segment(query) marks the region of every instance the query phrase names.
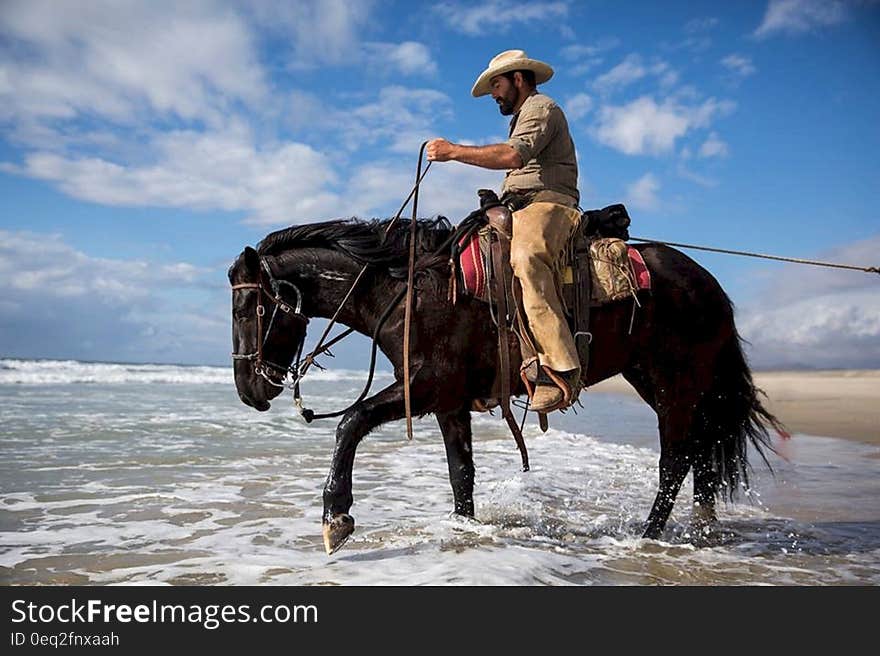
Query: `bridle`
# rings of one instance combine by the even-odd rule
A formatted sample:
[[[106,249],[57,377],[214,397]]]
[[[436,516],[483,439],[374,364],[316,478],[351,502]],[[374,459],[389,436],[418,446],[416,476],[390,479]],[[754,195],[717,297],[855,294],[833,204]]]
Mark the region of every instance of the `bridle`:
[[[258,290],[260,294],[256,308],[257,335],[256,342],[256,350],[250,353],[231,353],[232,360],[245,360],[254,362],[254,373],[263,378],[270,384],[276,387],[286,387],[283,383],[276,382],[269,374],[268,368],[280,374],[281,381],[290,373],[297,377],[297,369],[293,366],[284,366],[265,359],[263,355],[263,349],[267,341],[279,310],[303,321],[305,326],[310,319],[302,313],[302,292],[292,283],[285,280],[278,280],[273,276],[268,264],[264,258],[260,258],[261,266],[268,279],[271,291],[264,286],[261,275],[259,282],[235,284],[231,286],[232,292],[251,290]],[[275,305],[264,335],[263,331],[263,323],[266,312],[265,306],[261,301],[264,295]],[[296,305],[292,306],[281,297],[281,285],[289,287],[296,293]],[[297,346],[297,361],[302,349],[306,334],[304,330]]]
[[[344,415],[365,399],[371,387],[375,371],[379,332],[400,301],[407,297],[407,310],[405,320],[405,331],[407,335],[404,352],[404,384],[408,434],[412,440],[409,401],[409,369],[408,336],[412,302],[410,297],[414,286],[413,280],[418,198],[418,190],[422,180],[430,168],[431,161],[422,172],[421,163],[427,141],[421,144],[415,184],[395,216],[389,223],[385,232],[386,236],[412,198],[413,200],[413,214],[410,237],[410,258],[407,285],[387,307],[373,330],[370,363],[366,384],[359,397],[350,405],[342,410],[321,415],[303,407],[298,385],[312,364],[323,369],[315,360],[316,356],[324,352],[332,356],[328,348],[355,331],[350,327],[324,345],[324,341],[337,320],[344,306],[371,265],[365,264],[342,300],[311,353],[301,360],[305,337],[305,330],[299,341],[294,362],[291,366],[282,366],[264,359],[262,352],[279,308],[286,313],[291,312],[291,308],[280,296],[280,285],[285,284],[293,288],[298,297],[294,315],[308,323],[309,319],[301,313],[302,294],[296,286],[287,281],[274,279],[265,258],[260,257],[260,263],[270,282],[272,293],[263,286],[262,282],[232,285],[233,292],[239,290],[256,289],[267,296],[275,305],[266,334],[261,342],[262,324],[265,308],[261,303],[257,307],[257,351],[245,354],[232,353],[233,360],[254,360],[254,371],[271,385],[280,388],[290,387],[293,391],[295,405],[307,422]],[[453,242],[456,236],[455,232],[434,255],[444,252]],[[280,382],[272,379],[267,372],[267,367],[281,373]],[[287,374],[292,374],[292,383],[283,384]]]

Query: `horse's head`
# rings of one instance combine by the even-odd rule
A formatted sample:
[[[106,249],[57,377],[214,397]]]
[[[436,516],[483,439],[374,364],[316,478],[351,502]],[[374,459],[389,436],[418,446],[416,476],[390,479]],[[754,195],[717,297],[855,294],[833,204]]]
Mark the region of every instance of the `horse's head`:
[[[231,266],[228,275],[232,290],[232,322],[234,379],[239,396],[244,403],[260,411],[269,410],[270,402],[284,390],[283,381],[305,338],[308,319],[301,311],[302,296],[298,288],[290,282],[275,278],[268,261],[260,256],[253,248],[247,247]]]

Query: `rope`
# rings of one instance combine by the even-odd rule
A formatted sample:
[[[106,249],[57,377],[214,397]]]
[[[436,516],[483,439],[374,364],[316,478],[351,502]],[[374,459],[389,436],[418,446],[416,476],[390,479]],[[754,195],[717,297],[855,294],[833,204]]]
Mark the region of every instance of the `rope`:
[[[404,400],[407,436],[410,442],[413,438],[413,430],[411,404],[410,338],[414,296],[415,296],[414,281],[416,240],[417,234],[417,218],[419,191],[421,181],[423,176],[421,171],[423,155],[428,142],[424,141],[421,145],[419,153],[415,182],[412,194],[412,220],[410,228],[410,234],[407,287],[405,302],[405,311],[403,345]]]
[[[431,160],[422,172],[421,168],[422,158],[427,141],[424,141],[420,149],[416,180],[410,192],[395,215],[385,229],[385,238],[389,234],[393,226],[399,219],[410,200],[414,198],[409,273],[407,287],[386,310],[380,319],[372,336],[371,357],[368,379],[362,392],[356,401],[344,409],[333,413],[317,414],[311,410],[302,408],[302,402],[299,393],[299,384],[312,364],[321,367],[313,359],[333,345],[353,332],[355,329],[349,328],[324,346],[323,342],[336,322],[343,307],[351,296],[360,281],[370,266],[370,263],[364,265],[325,329],[316,346],[306,358],[301,367],[297,365],[298,373],[294,389],[294,400],[302,415],[309,424],[314,419],[332,418],[344,414],[365,398],[370,389],[374,375],[376,359],[378,334],[391,312],[406,294],[407,302],[405,315],[409,314],[411,301],[409,297],[412,281],[416,218],[419,187],[431,166]],[[404,388],[408,438],[412,440],[412,423],[409,399],[408,348],[407,343],[404,353],[405,384]],[[409,331],[407,327],[404,339],[408,342]]]
[[[334,418],[345,414],[356,406],[365,399],[370,390],[374,378],[378,344],[378,335],[381,328],[398,304],[405,297],[406,289],[399,291],[398,294],[388,306],[379,320],[373,332],[371,348],[371,356],[367,380],[361,393],[357,399],[344,409],[332,413],[316,414],[312,409],[302,409],[301,413],[306,422],[310,423],[315,419]]]
[[[711,247],[679,243],[662,241],[651,239],[635,237],[631,237],[629,240],[698,250],[766,259],[801,264],[860,271],[880,274],[880,267],[867,267],[796,258],[787,257]]]
[[[361,279],[371,265],[365,264],[360,271],[348,292],[340,304],[318,341],[316,346],[310,354],[306,357],[304,366],[300,373],[300,379],[304,376],[308,369],[314,362],[314,358],[330,346],[322,346],[324,341],[335,324],[343,307],[354,291]],[[431,161],[417,179],[413,187],[398,211],[386,227],[385,233],[386,237],[415,193],[416,195],[420,184],[430,168]],[[346,336],[354,331],[349,328],[342,336]],[[332,343],[336,343],[341,337],[334,339]]]

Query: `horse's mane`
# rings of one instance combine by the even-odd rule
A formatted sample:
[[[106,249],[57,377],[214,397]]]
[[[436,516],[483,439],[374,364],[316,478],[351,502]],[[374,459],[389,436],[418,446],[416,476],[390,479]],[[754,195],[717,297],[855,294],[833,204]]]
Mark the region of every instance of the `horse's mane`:
[[[393,277],[405,277],[409,252],[409,236],[411,224],[409,220],[398,220],[387,233],[390,220],[373,219],[368,221],[352,218],[295,226],[269,233],[258,245],[256,250],[262,255],[277,255],[295,248],[323,248],[345,254],[362,264],[380,265],[387,268]],[[447,262],[448,256],[442,254],[435,258],[427,257],[433,254],[451,234],[452,226],[444,216],[433,219],[418,219],[416,234],[416,253],[421,269],[432,268]]]

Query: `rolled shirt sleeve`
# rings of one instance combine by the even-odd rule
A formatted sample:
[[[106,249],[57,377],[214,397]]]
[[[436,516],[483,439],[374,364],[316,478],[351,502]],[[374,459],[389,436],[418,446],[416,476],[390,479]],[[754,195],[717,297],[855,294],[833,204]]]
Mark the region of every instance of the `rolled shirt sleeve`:
[[[552,120],[551,114],[553,107],[549,105],[536,103],[529,107],[529,111],[521,112],[513,132],[507,142],[512,147],[518,152],[524,164],[537,157],[546,147],[556,133],[558,125],[557,121]]]

